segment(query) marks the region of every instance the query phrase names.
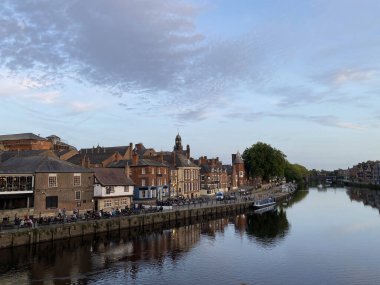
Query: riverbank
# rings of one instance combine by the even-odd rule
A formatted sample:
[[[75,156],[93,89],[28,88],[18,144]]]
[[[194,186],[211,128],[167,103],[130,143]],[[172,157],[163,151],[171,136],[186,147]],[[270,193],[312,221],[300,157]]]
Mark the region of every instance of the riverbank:
[[[79,221],[74,223],[58,224],[33,228],[23,228],[4,231],[0,232],[0,248],[14,247],[24,245],[31,245],[43,242],[50,242],[62,239],[69,239],[73,237],[81,237],[89,235],[96,235],[100,233],[108,233],[125,229],[140,228],[162,224],[172,226],[184,220],[195,221],[208,217],[219,217],[223,215],[231,215],[243,213],[248,210],[253,200],[246,200],[242,199],[237,201],[225,201],[221,203],[216,203],[211,205],[187,206],[177,209],[169,211],[117,217],[108,219],[89,220]],[[273,196],[279,202],[287,198],[289,194],[276,191],[272,191],[268,194],[268,191],[260,191],[253,194],[257,197],[265,195],[269,195]]]

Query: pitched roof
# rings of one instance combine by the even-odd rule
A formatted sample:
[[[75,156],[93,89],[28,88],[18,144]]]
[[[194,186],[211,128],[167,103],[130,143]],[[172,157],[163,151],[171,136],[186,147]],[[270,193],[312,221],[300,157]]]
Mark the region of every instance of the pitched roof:
[[[122,146],[108,147],[104,147],[96,146],[98,147],[89,148],[85,148],[80,150],[79,152],[84,155],[85,154],[99,154],[103,153],[104,154],[109,154],[109,155],[114,153],[117,152],[122,155],[124,155],[128,149],[130,147],[128,146]]]
[[[46,141],[47,139],[36,135],[32,133],[23,133],[19,134],[14,134],[4,135],[0,135],[0,141],[4,141],[19,140],[42,140]]]
[[[135,185],[133,181],[128,177],[126,176],[124,171],[123,169],[115,168],[94,168],[93,170],[95,174],[96,179],[104,186],[131,186]]]
[[[167,163],[158,161],[151,159],[139,159],[137,165],[133,165],[132,162],[132,160],[122,160],[116,161],[111,163],[108,167],[115,168],[124,168],[127,164],[131,167],[138,166],[150,166],[165,167],[169,167],[169,165]]]
[[[68,159],[67,160],[68,162],[78,165],[80,165],[81,161],[81,156],[78,152],[78,154],[76,154]]]
[[[0,162],[3,162],[13,157],[24,157],[42,155],[46,155],[48,154],[52,156],[56,156],[56,154],[49,150],[25,150],[21,151],[6,151],[0,152]]]
[[[90,170],[59,159],[51,156],[42,155],[40,156],[14,157],[9,159],[0,165],[0,173],[58,173],[89,173],[94,172]]]
[[[235,158],[236,159],[232,162],[235,164],[239,164],[239,163],[241,164],[245,162],[243,160],[240,153],[238,151]]]

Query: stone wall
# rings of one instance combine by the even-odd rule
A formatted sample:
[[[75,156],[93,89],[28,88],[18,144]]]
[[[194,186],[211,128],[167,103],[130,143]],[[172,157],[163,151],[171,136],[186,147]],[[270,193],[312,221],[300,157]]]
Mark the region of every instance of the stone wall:
[[[113,231],[119,231],[123,229],[140,228],[147,226],[153,226],[161,224],[166,224],[170,226],[174,226],[184,220],[195,221],[214,216],[218,217],[222,215],[238,214],[243,212],[248,209],[250,203],[233,203],[207,207],[183,209],[175,211],[153,213],[141,215],[123,216],[118,218],[84,221],[73,223],[45,226],[34,228],[25,228],[16,230],[12,230],[0,232],[0,248],[4,248],[25,245],[29,245],[38,243],[89,235],[95,235],[99,233],[109,233]]]

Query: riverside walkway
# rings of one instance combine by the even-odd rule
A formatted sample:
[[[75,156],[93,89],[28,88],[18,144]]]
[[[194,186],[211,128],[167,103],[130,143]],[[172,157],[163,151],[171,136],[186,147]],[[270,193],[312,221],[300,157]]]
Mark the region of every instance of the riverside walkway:
[[[84,219],[78,219],[74,221],[63,221],[59,223],[50,223],[45,225],[38,222],[26,227],[4,227],[0,233],[0,248],[4,248],[37,243],[87,235],[95,235],[99,233],[106,233],[134,228],[143,228],[147,226],[165,225],[174,226],[180,221],[186,220],[199,221],[204,218],[215,217],[225,215],[242,213],[249,209],[253,201],[269,197],[274,197],[277,202],[287,198],[288,193],[282,193],[278,187],[266,190],[259,189],[252,192],[248,195],[242,195],[236,194],[236,199],[232,199],[220,201],[213,199],[198,203],[190,203],[179,205],[174,205],[162,211],[155,209],[145,209],[141,211],[127,215],[123,215]]]

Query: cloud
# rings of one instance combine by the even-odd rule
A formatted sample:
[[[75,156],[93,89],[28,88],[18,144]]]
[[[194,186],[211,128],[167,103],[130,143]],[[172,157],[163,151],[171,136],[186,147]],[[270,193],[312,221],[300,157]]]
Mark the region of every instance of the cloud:
[[[358,130],[364,128],[359,125],[342,121],[338,117],[331,115],[314,115],[292,114],[281,113],[269,112],[247,112],[245,113],[233,113],[229,115],[235,117],[248,121],[255,121],[266,118],[270,117],[275,118],[295,120],[312,122],[323,126],[340,128],[345,129],[351,129]]]
[[[204,103],[225,101],[228,95],[232,100],[231,91],[242,85],[252,85],[262,80],[264,71],[257,68],[265,57],[264,45],[259,42],[253,33],[240,38],[233,39],[215,40],[208,38],[197,29],[196,23],[201,7],[179,0],[167,1],[145,0],[104,0],[83,1],[69,0],[63,2],[43,0],[39,1],[12,1],[8,0],[0,8],[0,65],[14,74],[27,74],[34,82],[33,86],[57,86],[68,79],[103,87],[107,93],[119,97],[121,102],[131,102],[130,97],[137,97],[149,104],[154,101],[160,101],[162,105],[169,103],[175,106],[200,102]],[[186,120],[185,113],[176,117]]]
[[[368,81],[372,81],[378,79],[379,69],[369,68],[362,69],[360,68],[345,68],[339,70],[329,71],[324,74],[318,75],[313,78],[318,82],[322,84],[340,86],[351,83],[360,83]]]
[[[375,70],[357,70],[347,69],[336,73],[333,77],[333,82],[338,83],[336,84],[341,84],[349,82],[354,82],[371,80],[372,79],[376,77],[377,71]]]
[[[84,113],[97,109],[98,107],[93,104],[89,103],[79,102],[80,101],[75,101],[70,103],[69,104],[68,108],[72,111],[71,114],[76,115],[74,114],[79,114]]]
[[[27,97],[31,98],[39,102],[41,102],[47,104],[52,104],[57,102],[57,100],[60,96],[61,95],[57,92],[49,92],[45,93],[42,93],[34,94]]]

